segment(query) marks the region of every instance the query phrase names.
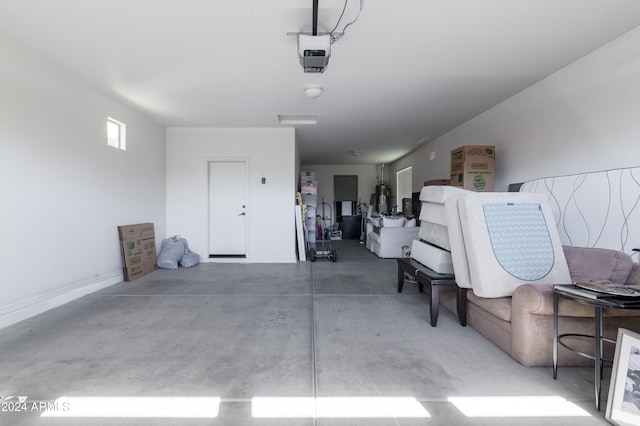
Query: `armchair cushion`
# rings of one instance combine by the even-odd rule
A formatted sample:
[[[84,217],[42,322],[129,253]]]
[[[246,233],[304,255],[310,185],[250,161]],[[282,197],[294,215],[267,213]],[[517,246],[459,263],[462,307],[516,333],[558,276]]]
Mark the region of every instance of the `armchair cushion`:
[[[626,284],[631,285],[640,285],[640,263],[636,263],[634,262],[633,266],[629,275],[627,279]]]
[[[605,249],[564,246],[564,250],[571,276],[574,281],[587,278],[604,279],[619,283],[626,283],[633,266],[633,261],[630,255],[620,251]]]
[[[404,226],[404,216],[382,216],[382,226],[386,228],[400,228]]]

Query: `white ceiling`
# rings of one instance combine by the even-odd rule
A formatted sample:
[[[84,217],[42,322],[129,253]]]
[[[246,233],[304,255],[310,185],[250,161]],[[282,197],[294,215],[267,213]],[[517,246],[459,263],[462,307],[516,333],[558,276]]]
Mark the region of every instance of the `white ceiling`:
[[[296,131],[302,162],[310,164],[388,163],[457,126],[640,24],[640,0],[364,0],[360,17],[331,48],[331,58],[324,74],[304,73],[297,56],[297,32],[312,31],[312,0],[57,0],[0,0],[0,31],[30,46],[112,95],[135,106],[167,126],[228,127],[279,127],[278,114],[318,114],[319,124],[298,126]],[[320,0],[318,33],[328,33],[336,24],[345,3],[341,0]],[[338,31],[355,18],[360,7],[360,0],[349,0]],[[325,92],[317,99],[306,98],[302,90],[309,84],[320,84]],[[349,153],[355,150],[363,153],[356,158]]]

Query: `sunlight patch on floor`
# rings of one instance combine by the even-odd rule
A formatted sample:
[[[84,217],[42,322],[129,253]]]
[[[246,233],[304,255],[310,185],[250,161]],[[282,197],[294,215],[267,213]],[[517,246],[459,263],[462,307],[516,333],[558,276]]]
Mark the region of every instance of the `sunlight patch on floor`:
[[[414,397],[320,397],[316,398],[310,397],[253,397],[252,402],[252,417],[257,418],[427,418],[431,416],[428,412]]]
[[[559,396],[518,396],[516,397],[450,397],[447,399],[467,417],[577,417],[590,416],[590,414],[576,405]]]

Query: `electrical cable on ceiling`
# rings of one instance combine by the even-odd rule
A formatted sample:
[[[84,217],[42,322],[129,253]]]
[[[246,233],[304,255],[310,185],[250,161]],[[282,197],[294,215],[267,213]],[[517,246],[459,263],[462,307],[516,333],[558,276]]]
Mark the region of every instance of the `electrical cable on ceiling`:
[[[346,10],[347,4],[348,4],[348,0],[345,0],[343,8],[339,18],[334,27],[330,32],[329,34],[331,35],[332,41],[333,39],[333,34],[337,28],[343,17]]]
[[[337,41],[344,36],[346,29],[353,24],[358,20],[363,8],[363,1],[365,0],[360,0],[360,7],[356,16],[352,21],[345,25],[340,35],[335,35],[333,34],[341,21],[345,12],[347,4],[349,0],[345,0],[344,6],[341,14],[334,28],[330,33],[331,41],[331,45]]]

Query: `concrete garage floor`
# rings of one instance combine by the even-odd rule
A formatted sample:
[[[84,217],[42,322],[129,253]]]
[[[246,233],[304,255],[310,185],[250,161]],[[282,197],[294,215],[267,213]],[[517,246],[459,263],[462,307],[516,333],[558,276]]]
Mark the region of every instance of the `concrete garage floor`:
[[[551,368],[524,368],[470,327],[460,327],[456,316],[443,307],[436,329],[429,326],[427,296],[408,283],[401,295],[396,292],[396,260],[377,258],[356,241],[336,241],[337,264],[324,259],[299,264],[237,264],[209,263],[178,271],[159,270],[132,283],[121,283],[0,331],[0,396],[5,398],[0,424],[15,425],[483,425],[603,425],[608,380],[604,381],[602,412],[594,411],[592,368],[560,368],[558,381],[553,381]],[[464,413],[450,397],[464,397],[477,402],[479,397],[528,397],[523,408],[515,408],[516,400],[497,401],[498,412]],[[539,397],[559,397],[570,410],[567,417],[550,410],[552,399],[539,406]],[[7,396],[26,396],[26,412],[8,412],[22,407]],[[490,403],[481,399],[481,407],[488,408]]]

